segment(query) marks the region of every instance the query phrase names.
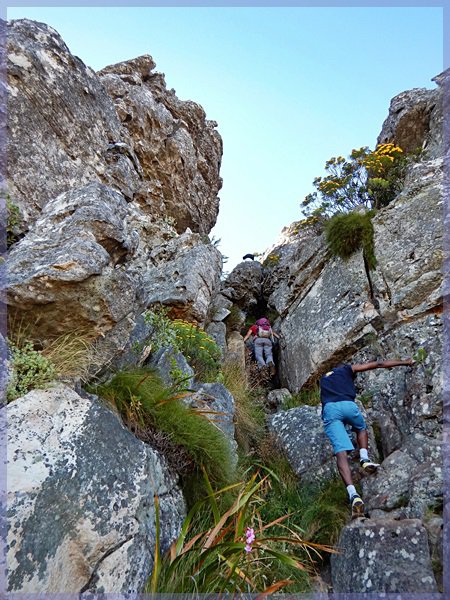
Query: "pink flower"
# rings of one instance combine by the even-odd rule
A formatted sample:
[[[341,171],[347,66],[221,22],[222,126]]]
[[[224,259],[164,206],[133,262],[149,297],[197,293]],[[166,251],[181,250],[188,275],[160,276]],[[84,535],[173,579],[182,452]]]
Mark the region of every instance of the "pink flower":
[[[247,526],[246,531],[246,537],[247,543],[251,543],[255,540],[255,536],[254,529],[252,528],[248,528]]]
[[[251,545],[254,541],[255,540],[255,536],[254,529],[252,528],[247,527],[245,532],[246,538],[246,542],[245,551],[249,553],[252,549]]]

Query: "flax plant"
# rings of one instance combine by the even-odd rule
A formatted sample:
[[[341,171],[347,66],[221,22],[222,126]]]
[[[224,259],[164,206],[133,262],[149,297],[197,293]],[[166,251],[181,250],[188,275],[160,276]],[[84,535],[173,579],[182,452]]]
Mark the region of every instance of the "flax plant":
[[[204,470],[205,481],[210,493],[194,505],[186,517],[178,537],[169,550],[161,559],[156,551],[153,572],[146,591],[154,593],[262,593],[266,595],[289,587],[300,573],[307,579],[314,574],[314,555],[320,556],[320,552],[334,552],[330,547],[305,541],[299,532],[283,524],[291,516],[287,513],[268,523],[264,523],[261,510],[264,506],[266,496],[271,486],[269,476],[261,476],[259,472],[254,473],[247,482],[241,482],[214,493]],[[221,495],[234,491],[235,499],[229,508],[221,511],[219,502]],[[207,528],[198,517],[208,511],[212,516],[212,521]],[[293,577],[277,578],[279,571],[290,573]],[[274,535],[271,530],[276,529],[284,533]]]

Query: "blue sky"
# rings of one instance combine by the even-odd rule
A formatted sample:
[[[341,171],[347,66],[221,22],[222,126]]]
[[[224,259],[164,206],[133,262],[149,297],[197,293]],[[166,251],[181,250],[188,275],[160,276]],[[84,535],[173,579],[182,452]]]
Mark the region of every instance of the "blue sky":
[[[229,259],[224,268],[229,272],[246,252],[262,252],[274,243],[283,227],[300,218],[300,201],[311,191],[314,177],[324,174],[324,162],[332,156],[348,155],[354,147],[374,146],[392,97],[403,91],[417,87],[435,88],[431,78],[443,70],[443,10],[438,7],[369,8],[259,7],[162,8],[152,7],[45,8],[17,7],[7,9],[8,19],[26,17],[47,23],[59,32],[71,51],[94,69],[145,54],[153,55],[158,71],[165,73],[167,87],[175,89],[179,99],[193,99],[204,107],[208,118],[216,121],[224,142],[222,170],[223,184],[218,222],[211,235],[221,240],[219,248]]]

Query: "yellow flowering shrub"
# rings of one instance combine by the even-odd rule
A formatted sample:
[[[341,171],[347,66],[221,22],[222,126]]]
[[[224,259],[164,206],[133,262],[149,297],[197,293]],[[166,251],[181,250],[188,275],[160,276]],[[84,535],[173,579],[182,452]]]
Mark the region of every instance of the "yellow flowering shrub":
[[[301,204],[302,211],[305,215],[304,225],[310,225],[318,222],[322,222],[339,212],[347,213],[358,207],[363,206],[376,209],[387,205],[400,191],[404,176],[406,160],[401,148],[392,143],[379,144],[373,151],[366,147],[352,150],[348,160],[341,156],[331,158],[325,163],[326,177],[316,177],[313,182],[316,191],[307,195]]]

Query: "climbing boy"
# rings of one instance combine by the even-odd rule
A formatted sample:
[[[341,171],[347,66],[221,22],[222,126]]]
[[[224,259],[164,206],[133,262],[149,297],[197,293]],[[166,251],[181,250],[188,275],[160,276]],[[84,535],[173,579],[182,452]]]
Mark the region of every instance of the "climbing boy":
[[[352,510],[352,518],[364,515],[364,503],[353,484],[347,453],[355,449],[346,430],[345,425],[350,425],[356,433],[360,456],[360,464],[363,470],[368,473],[374,473],[380,465],[370,460],[368,454],[368,436],[366,423],[355,401],[356,393],[354,382],[357,373],[380,368],[390,368],[400,366],[410,366],[414,364],[414,360],[410,358],[405,360],[395,360],[377,361],[351,365],[349,364],[339,365],[321,377],[320,382],[320,394],[322,406],[322,417],[325,432],[331,443],[340,475],[347,488]]]

